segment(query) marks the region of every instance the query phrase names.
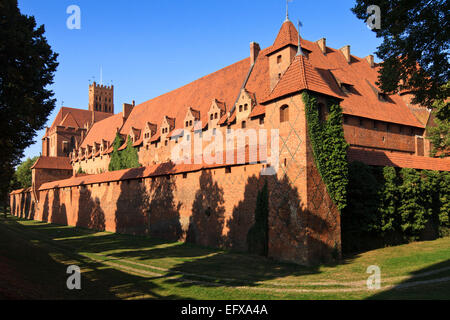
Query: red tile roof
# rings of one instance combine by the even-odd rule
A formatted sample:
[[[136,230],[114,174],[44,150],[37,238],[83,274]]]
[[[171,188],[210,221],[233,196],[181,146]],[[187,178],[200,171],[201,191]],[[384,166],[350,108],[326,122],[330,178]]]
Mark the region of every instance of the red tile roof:
[[[50,128],[43,137],[45,138],[48,133],[55,129],[58,126],[75,126],[75,128],[84,128],[84,126],[92,121],[92,111],[81,109],[62,107],[59,111],[52,124]],[[100,112],[95,111],[95,120],[98,121],[105,119],[112,115],[108,113]],[[68,117],[69,113],[71,115]]]
[[[96,122],[91,128],[82,142],[80,147],[84,148],[88,145],[92,145],[95,143],[101,143],[102,139],[112,144],[115,138],[117,130],[120,130],[123,124],[123,120],[122,113],[118,113],[107,118],[103,120]],[[130,133],[128,131],[126,134]]]
[[[374,83],[378,80],[378,67],[372,68],[365,59],[352,56],[349,64],[341,51],[326,47],[327,54],[323,54],[317,43],[312,42],[302,39],[302,47],[308,52],[307,57],[300,56],[295,58],[272,92],[270,91],[269,70],[269,59],[267,55],[287,45],[297,45],[298,35],[294,25],[288,21],[283,24],[273,45],[261,51],[258,56],[250,74],[250,59],[247,58],[197,80],[182,87],[135,106],[132,110],[121,130],[121,134],[129,134],[131,127],[143,130],[148,122],[154,123],[160,126],[165,115],[176,120],[173,129],[180,129],[184,127],[183,120],[190,105],[200,112],[200,119],[205,125],[208,121],[207,114],[214,99],[221,101],[232,109],[246,79],[248,79],[244,88],[254,96],[256,105],[252,112],[252,116],[264,114],[263,108],[257,106],[265,101],[269,101],[297,91],[308,90],[340,98],[344,114],[352,115],[382,121],[396,123],[416,127],[424,128],[424,124],[419,121],[400,96],[396,95],[389,96],[389,102],[384,102],[379,100],[377,95],[367,82]],[[85,142],[90,144],[110,135],[107,140],[113,141],[117,125],[103,125],[94,125],[89,132]],[[340,88],[335,77],[342,83],[352,84],[353,93],[344,93]],[[222,125],[227,122],[227,115],[223,115],[218,123]],[[159,138],[159,129],[158,134],[151,138],[152,143]],[[236,114],[232,113],[228,122],[233,121]]]
[[[320,69],[313,67],[307,58],[301,55],[296,56],[291,64],[278,83],[268,97],[264,99],[263,103],[269,102],[275,99],[283,97],[290,94],[299,92],[303,90],[308,90],[337,98],[341,98],[340,94],[340,90],[328,70]]]
[[[47,169],[68,170],[72,170],[72,167],[70,163],[70,159],[67,157],[52,157],[40,156],[38,159],[31,168],[32,169]]]
[[[442,158],[435,158],[398,153],[392,152],[367,150],[356,148],[349,148],[348,153],[348,161],[357,161],[365,163],[369,165],[378,166],[388,166],[404,168],[410,168],[427,170],[450,171],[450,159],[448,158],[440,159]]]
[[[268,52],[266,52],[266,56],[286,46],[287,45],[292,45],[297,46],[298,44],[298,32],[297,30],[291,21],[288,20],[283,23],[281,28],[272,46]]]

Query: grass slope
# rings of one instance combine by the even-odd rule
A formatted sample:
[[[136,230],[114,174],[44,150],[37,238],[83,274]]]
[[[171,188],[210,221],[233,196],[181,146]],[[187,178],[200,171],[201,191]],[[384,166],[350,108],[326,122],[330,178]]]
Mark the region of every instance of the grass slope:
[[[206,248],[189,244],[101,232],[65,226],[60,226],[34,221],[22,220],[9,216],[6,220],[2,214],[0,221],[0,298],[23,299],[216,299],[224,300],[237,299],[450,299],[450,238],[380,249],[347,257],[339,265],[325,265],[314,267],[303,267],[292,264],[276,262],[260,257]],[[69,291],[66,287],[66,268],[73,263],[82,269],[82,290]],[[382,288],[375,291],[367,289],[366,282],[369,275],[366,271],[369,265],[377,265],[381,268]]]

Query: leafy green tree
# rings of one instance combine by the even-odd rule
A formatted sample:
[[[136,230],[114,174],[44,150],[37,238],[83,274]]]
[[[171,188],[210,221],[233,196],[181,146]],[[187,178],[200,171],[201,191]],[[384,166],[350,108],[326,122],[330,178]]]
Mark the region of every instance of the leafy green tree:
[[[28,158],[18,166],[16,170],[13,178],[15,183],[18,188],[28,188],[32,186],[32,172],[31,168],[36,161],[37,161],[38,157],[34,157],[32,158]]]
[[[392,167],[383,167],[382,171],[383,177],[383,182],[382,187],[380,190],[380,197],[379,210],[381,222],[381,226],[380,224],[382,234],[392,234],[397,231],[399,231],[400,224],[398,219],[399,215],[398,209],[399,203],[399,198],[398,189],[399,181],[397,176],[396,169]]]
[[[366,13],[369,5],[376,5],[380,7],[381,19],[381,29],[373,29],[378,38],[382,38],[383,42],[377,49],[376,54],[382,60],[379,80],[382,90],[387,93],[394,93],[401,89],[410,90],[415,96],[412,102],[431,107],[434,99],[446,99],[449,95],[449,88],[442,86],[449,81],[450,65],[448,60],[450,31],[450,2],[445,0],[356,0],[356,4],[352,9],[358,18],[366,21],[372,12]]]
[[[120,170],[122,169],[122,165],[120,151],[118,150],[123,143],[123,140],[118,132],[116,135],[115,139],[113,143],[113,152],[111,153],[111,157],[109,165],[109,171],[115,171]]]
[[[450,104],[448,99],[440,99],[435,101],[433,105],[433,109],[432,113],[435,124],[435,126],[427,127],[428,134],[428,138],[432,144],[431,156],[435,156],[439,154],[440,157],[450,157]],[[450,88],[450,81],[445,86],[447,89]]]
[[[53,52],[44,35],[44,26],[37,27],[34,17],[20,14],[16,0],[1,0],[0,5],[0,151],[0,203],[5,204],[15,166],[18,165],[25,149],[32,144],[38,130],[42,129],[47,121],[50,113],[55,108],[55,99],[52,99],[54,93],[47,87],[52,84],[57,65],[57,54]]]
[[[401,228],[407,240],[418,240],[420,233],[424,228],[429,218],[429,212],[424,205],[425,200],[424,199],[422,181],[420,173],[417,170],[409,168],[402,168],[400,172],[402,183],[399,187],[400,200],[399,205],[400,203],[399,209],[401,216]]]
[[[113,143],[113,150],[110,161],[109,166],[109,171],[115,171],[119,170],[132,168],[136,168],[141,166],[139,162],[137,150],[133,145],[132,139],[129,135],[127,141],[127,147],[123,150],[117,150],[122,146],[124,142],[119,133],[117,133],[115,139]]]

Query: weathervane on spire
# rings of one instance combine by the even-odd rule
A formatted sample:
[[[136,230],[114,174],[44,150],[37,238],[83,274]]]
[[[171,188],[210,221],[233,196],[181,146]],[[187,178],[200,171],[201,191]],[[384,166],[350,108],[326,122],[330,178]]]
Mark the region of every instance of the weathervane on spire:
[[[288,21],[289,21],[289,12],[288,3],[294,1],[292,0],[286,0],[286,18],[285,22]]]
[[[300,31],[300,27],[302,27],[303,26],[300,20],[298,20],[298,49],[297,56],[300,56],[298,55],[304,56],[304,54],[301,47],[301,42]]]

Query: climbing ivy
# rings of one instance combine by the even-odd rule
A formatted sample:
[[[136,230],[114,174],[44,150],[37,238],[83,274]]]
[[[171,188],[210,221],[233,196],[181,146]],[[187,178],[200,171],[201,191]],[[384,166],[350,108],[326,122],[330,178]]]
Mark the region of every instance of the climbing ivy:
[[[123,150],[118,150],[123,143],[123,140],[117,132],[115,139],[113,143],[113,152],[111,153],[111,157],[109,165],[109,171],[115,171],[119,170],[132,168],[136,168],[141,166],[139,163],[137,149],[133,145],[132,140],[130,136],[128,136],[127,143],[127,147]]]
[[[264,256],[267,256],[268,252],[268,188],[267,181],[259,192],[258,191],[257,197],[255,213],[255,223],[250,229],[247,235],[248,251],[252,253]]]
[[[398,169],[391,167],[377,168],[358,162],[354,162],[349,165],[348,206],[342,211],[341,226],[343,251],[348,252],[369,249],[376,247],[406,243],[411,241],[432,239],[449,234],[450,222],[450,173],[406,168]]]
[[[305,104],[305,109],[308,131],[308,136],[311,142],[315,163],[331,197],[339,210],[345,209],[347,203],[346,198],[348,179],[348,165],[346,157],[348,145],[345,140],[342,122],[342,110],[338,102],[333,100],[328,100],[328,106],[329,112],[326,120],[320,121],[317,99],[305,91],[303,94],[303,100]]]

